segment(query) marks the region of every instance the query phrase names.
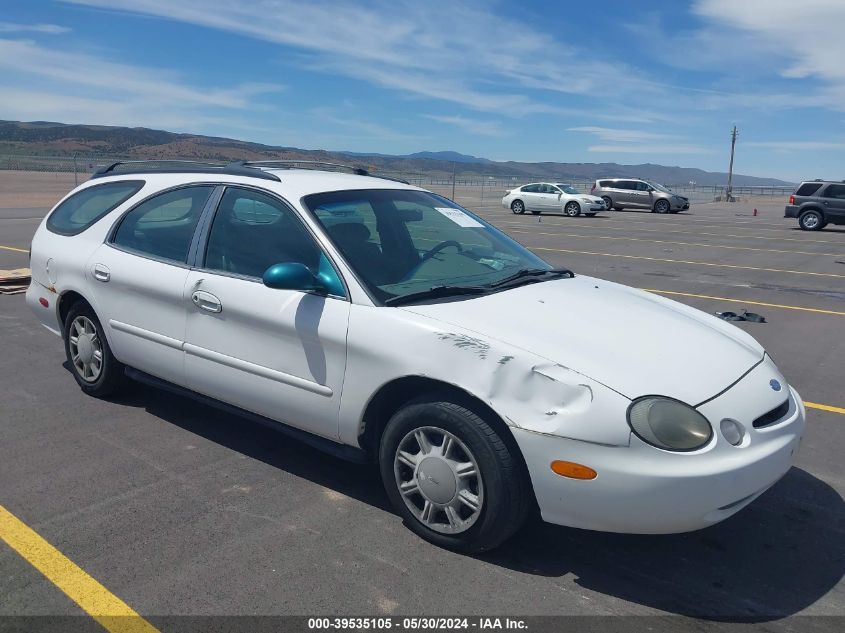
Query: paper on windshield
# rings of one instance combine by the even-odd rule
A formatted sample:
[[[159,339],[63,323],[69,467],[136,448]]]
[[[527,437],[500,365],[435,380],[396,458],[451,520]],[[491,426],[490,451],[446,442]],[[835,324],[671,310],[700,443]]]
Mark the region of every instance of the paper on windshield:
[[[483,227],[484,225],[459,209],[453,208],[436,207],[435,210],[462,227]]]

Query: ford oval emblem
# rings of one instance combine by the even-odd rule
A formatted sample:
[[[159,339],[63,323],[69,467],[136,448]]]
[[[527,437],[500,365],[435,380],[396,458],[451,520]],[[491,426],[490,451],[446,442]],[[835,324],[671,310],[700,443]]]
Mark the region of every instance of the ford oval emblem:
[[[775,379],[771,379],[773,380],[770,380],[769,384],[772,389],[777,392],[781,391],[782,387],[780,382]]]

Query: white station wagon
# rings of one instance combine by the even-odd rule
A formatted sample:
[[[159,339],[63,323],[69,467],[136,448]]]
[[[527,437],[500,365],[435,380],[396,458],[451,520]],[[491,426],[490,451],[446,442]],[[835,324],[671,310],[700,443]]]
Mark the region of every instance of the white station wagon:
[[[555,269],[491,225],[448,199],[397,181],[315,165],[298,168],[282,162],[211,165],[170,163],[110,165],[65,197],[38,227],[31,250],[32,281],[26,300],[41,323],[62,337],[76,380],[84,392],[99,397],[112,393],[129,377],[197,397],[249,417],[273,420],[284,431],[345,458],[377,462],[392,505],[413,531],[438,545],[469,552],[495,547],[518,529],[530,507],[538,507],[545,521],[579,528],[630,533],[676,533],[705,527],[729,517],[758,497],[791,468],[804,428],[804,404],[754,338],[731,325],[685,305],[610,282]],[[572,329],[571,315],[588,313],[591,318]]]

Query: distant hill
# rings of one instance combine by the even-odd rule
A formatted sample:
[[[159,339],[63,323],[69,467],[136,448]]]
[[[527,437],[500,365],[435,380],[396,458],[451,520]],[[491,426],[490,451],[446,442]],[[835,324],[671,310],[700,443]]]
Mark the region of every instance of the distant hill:
[[[398,173],[450,177],[453,171],[461,178],[492,176],[499,178],[512,178],[517,181],[540,180],[594,179],[601,177],[638,177],[668,184],[683,184],[693,181],[700,185],[725,185],[728,174],[721,172],[708,172],[700,169],[652,164],[624,165],[613,163],[586,163],[493,161],[452,151],[423,151],[403,156],[395,155],[300,149],[292,147],[273,146],[227,138],[178,133],[142,128],[69,124],[39,121],[32,122],[0,121],[0,156],[71,156],[76,154],[84,158],[104,158],[152,159],[173,158],[212,160],[251,160],[274,159],[313,160],[361,164],[381,173]],[[734,184],[738,186],[783,186],[791,184],[781,180],[734,174]]]

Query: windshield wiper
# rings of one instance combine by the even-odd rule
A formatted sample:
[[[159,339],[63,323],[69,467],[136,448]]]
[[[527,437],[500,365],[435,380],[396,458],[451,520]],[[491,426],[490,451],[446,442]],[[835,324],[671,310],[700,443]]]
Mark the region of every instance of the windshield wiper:
[[[383,305],[393,306],[431,298],[436,298],[461,295],[475,295],[489,293],[491,288],[478,286],[447,286],[441,285],[431,287],[430,289],[393,297],[385,300]]]
[[[489,285],[495,288],[512,284],[518,280],[535,281],[533,278],[551,275],[555,277],[563,276],[574,277],[574,273],[568,269],[521,269],[515,273]]]

